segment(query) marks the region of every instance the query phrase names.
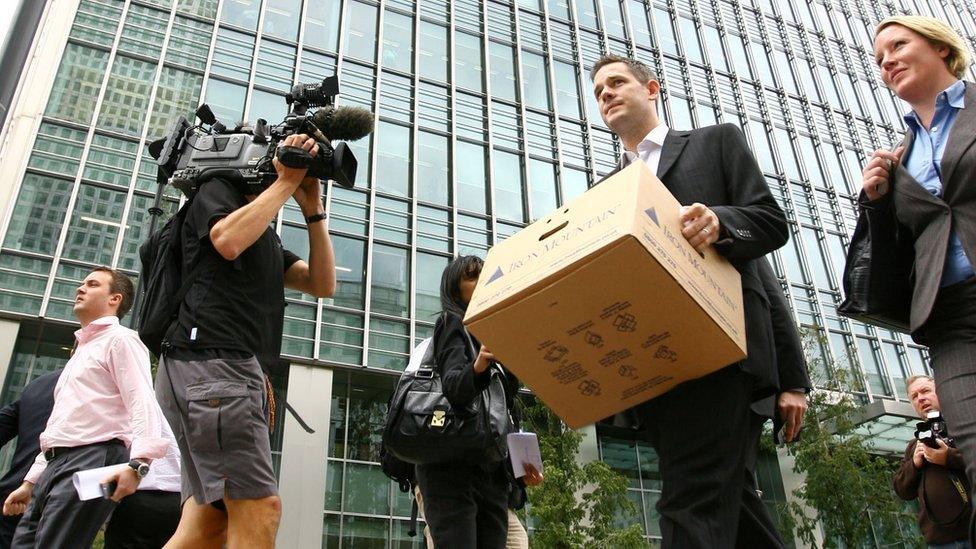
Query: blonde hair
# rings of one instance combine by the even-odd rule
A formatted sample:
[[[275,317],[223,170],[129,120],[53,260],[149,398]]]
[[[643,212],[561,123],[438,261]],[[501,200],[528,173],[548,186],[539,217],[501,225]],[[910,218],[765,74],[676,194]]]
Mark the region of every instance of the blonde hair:
[[[944,60],[949,71],[961,80],[970,64],[970,53],[963,38],[952,27],[937,19],[925,16],[893,16],[885,19],[878,24],[874,33],[875,39],[884,28],[893,25],[899,25],[920,35],[934,45],[944,45],[949,49],[949,53]]]
[[[922,374],[923,375],[914,375],[908,378],[905,384],[906,392],[908,392],[911,386],[916,382],[920,380],[925,380],[929,381],[933,383],[936,381],[931,376]]]

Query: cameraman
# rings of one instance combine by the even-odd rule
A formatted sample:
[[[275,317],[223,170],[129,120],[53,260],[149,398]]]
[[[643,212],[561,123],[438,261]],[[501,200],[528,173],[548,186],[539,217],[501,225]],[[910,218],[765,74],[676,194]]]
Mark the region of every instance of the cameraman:
[[[918,524],[926,543],[933,547],[971,548],[968,538],[971,509],[969,498],[969,485],[965,472],[965,465],[959,450],[950,441],[946,441],[944,435],[934,437],[939,448],[932,448],[919,439],[909,441],[902,464],[893,479],[894,491],[904,500],[918,499]],[[907,379],[907,393],[917,414],[923,419],[927,419],[927,413],[939,411],[940,407],[933,378],[925,375],[916,375]]]
[[[306,170],[290,168],[274,160],[278,178],[260,194],[244,196],[243,190],[230,181],[216,178],[201,185],[193,198],[182,228],[183,276],[199,263],[204,264],[183,301],[160,358],[156,387],[158,399],[179,443],[182,460],[182,498],[185,502],[179,526],[167,547],[273,548],[282,509],[271,459],[268,406],[270,385],[264,373],[279,363],[286,287],[321,297],[332,296],[336,285],[334,256],[326,225],[319,180],[306,176]],[[283,247],[271,224],[288,198],[293,197],[306,218],[309,248],[308,264]],[[314,157],[318,152],[316,141],[304,135],[290,135],[280,145],[302,148]]]

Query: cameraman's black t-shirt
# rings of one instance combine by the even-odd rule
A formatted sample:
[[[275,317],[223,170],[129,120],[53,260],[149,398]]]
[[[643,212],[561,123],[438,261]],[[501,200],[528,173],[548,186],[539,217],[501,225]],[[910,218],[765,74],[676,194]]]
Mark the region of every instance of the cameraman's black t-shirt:
[[[284,272],[300,259],[283,247],[276,232],[269,226],[261,236],[234,261],[226,261],[214,248],[209,237],[210,228],[220,219],[246,204],[246,200],[232,183],[217,178],[202,185],[193,200],[183,226],[183,277],[200,261],[206,262],[181,305],[178,322],[169,340],[178,350],[172,354],[186,356],[186,350],[223,349],[252,352],[264,368],[272,368],[279,363],[284,311]]]

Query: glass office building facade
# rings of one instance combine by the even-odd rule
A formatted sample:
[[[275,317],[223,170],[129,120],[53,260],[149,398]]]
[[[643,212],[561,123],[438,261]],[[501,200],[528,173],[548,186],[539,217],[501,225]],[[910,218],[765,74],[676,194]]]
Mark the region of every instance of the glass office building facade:
[[[145,145],[164,134],[168,121],[206,101],[224,123],[263,118],[276,123],[288,110],[283,96],[296,83],[314,82],[337,72],[342,83],[338,104],[364,106],[377,114],[375,134],[351,145],[360,162],[355,189],[328,186],[326,206],[337,260],[339,286],[333,299],[316,299],[288,291],[282,353],[297,367],[328,370],[331,383],[317,398],[329,400],[327,438],[317,467],[326,471],[320,517],[322,547],[402,547],[419,545],[406,535],[411,499],[395,489],[378,468],[379,432],[390,390],[414,343],[432,332],[441,270],[454,254],[478,254],[578,194],[614,168],[621,149],[600,118],[587,72],[601,52],[634,55],[656,69],[664,89],[660,108],[668,125],[679,130],[730,121],[743,129],[792,228],[790,242],[772,258],[799,325],[815,336],[813,377],[826,380],[826,362],[850,368],[865,380],[864,400],[904,400],[904,378],[926,370],[927,352],[900,335],[837,317],[844,252],[856,218],[855,199],[867,153],[899,142],[904,108],[878,81],[871,43],[873,25],[895,12],[930,14],[947,21],[976,45],[976,6],[969,0],[419,0],[51,0],[5,134],[5,148],[21,143],[21,160],[0,167],[0,194],[7,197],[0,236],[0,315],[13,334],[1,402],[13,401],[27,381],[63,364],[72,345],[74,288],[94,265],[111,265],[138,276],[138,246],[149,230],[156,169]],[[597,454],[628,478],[649,541],[660,537],[654,507],[661,486],[653,450],[598,436]],[[304,222],[293,202],[283,209],[275,224],[287,248],[307,257]],[[765,498],[771,503],[786,498],[777,463],[771,458],[760,467]],[[179,206],[179,192],[165,189],[165,216]],[[289,388],[287,370],[275,382]],[[279,428],[275,452],[283,445]]]

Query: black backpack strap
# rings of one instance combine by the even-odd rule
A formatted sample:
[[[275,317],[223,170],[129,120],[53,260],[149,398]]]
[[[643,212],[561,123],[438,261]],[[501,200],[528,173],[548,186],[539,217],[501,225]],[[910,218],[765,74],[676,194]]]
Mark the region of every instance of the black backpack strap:
[[[417,501],[416,496],[413,499],[411,511],[411,517],[409,525],[408,536],[412,537],[416,536],[417,532],[418,505]],[[413,492],[411,489],[411,493]]]
[[[195,280],[203,270],[204,261],[199,261],[191,270],[187,276],[183,281],[181,286],[174,298],[177,305],[173,320],[167,330],[162,342],[164,348],[165,348],[174,328],[178,323],[178,315],[183,302],[191,287]]]
[[[284,402],[285,408],[296,420],[305,432],[309,434],[314,434],[315,432],[303,419],[293,407],[291,406],[280,392],[276,391],[276,395],[277,393],[282,402]]]

